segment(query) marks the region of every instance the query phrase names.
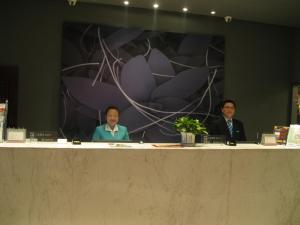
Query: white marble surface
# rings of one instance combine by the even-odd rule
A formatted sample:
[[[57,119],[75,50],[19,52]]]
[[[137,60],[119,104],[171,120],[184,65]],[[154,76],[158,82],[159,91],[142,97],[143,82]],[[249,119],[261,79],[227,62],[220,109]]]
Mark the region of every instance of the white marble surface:
[[[182,147],[177,143],[142,143],[144,144],[136,143],[114,143],[92,142],[84,142],[80,145],[74,145],[70,142],[63,144],[55,142],[29,142],[24,143],[0,143],[0,150],[4,148],[34,149],[82,149],[86,150],[91,149],[107,150],[112,149],[138,150],[145,149],[149,150],[160,149],[168,149],[191,150],[217,150],[228,149],[232,150],[241,149],[249,150],[253,149],[255,150],[259,149],[264,150],[269,150],[273,149],[277,150],[292,149],[300,149],[300,147],[289,147],[284,145],[270,146],[266,146],[254,144],[237,144],[237,146],[229,146],[222,144],[198,144],[194,147]]]
[[[79,147],[70,144],[42,143],[27,143],[23,144],[4,143],[0,145],[0,225],[190,225],[300,225],[300,150],[279,146],[239,145],[235,147],[220,145],[205,145],[195,148],[155,147],[151,144],[134,144],[124,143],[127,147],[112,146],[106,143],[85,143]]]

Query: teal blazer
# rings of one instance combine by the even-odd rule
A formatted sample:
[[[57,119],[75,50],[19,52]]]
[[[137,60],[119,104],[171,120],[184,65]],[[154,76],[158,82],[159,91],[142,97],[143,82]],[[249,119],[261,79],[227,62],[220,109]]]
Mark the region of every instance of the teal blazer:
[[[127,129],[125,126],[122,126],[117,124],[116,126],[118,126],[118,131],[115,132],[114,136],[112,135],[110,131],[105,130],[105,128],[106,124],[103,124],[103,125],[96,127],[95,131],[92,137],[92,141],[107,140],[113,140],[117,141],[124,140],[129,140],[129,137]]]

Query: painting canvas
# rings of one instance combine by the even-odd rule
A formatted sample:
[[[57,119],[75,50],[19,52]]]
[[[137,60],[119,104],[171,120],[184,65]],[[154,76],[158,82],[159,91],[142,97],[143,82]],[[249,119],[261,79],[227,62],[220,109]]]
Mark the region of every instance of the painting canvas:
[[[224,37],[201,34],[189,34],[147,30],[133,27],[127,28],[97,24],[65,23],[63,28],[61,83],[60,134],[68,139],[79,138],[84,141],[90,141],[96,126],[105,123],[105,110],[109,105],[117,106],[121,111],[119,123],[127,127],[131,140],[154,142],[179,142],[180,134],[174,130],[173,124],[175,119],[182,116],[190,116],[198,119],[206,124],[217,116],[219,102],[223,98],[224,86]]]

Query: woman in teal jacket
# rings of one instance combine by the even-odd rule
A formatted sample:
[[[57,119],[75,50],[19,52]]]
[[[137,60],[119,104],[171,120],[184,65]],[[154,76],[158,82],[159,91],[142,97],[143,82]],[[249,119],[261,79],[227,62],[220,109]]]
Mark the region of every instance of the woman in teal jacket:
[[[118,108],[114,106],[111,106],[107,108],[105,112],[106,116],[106,123],[97,127],[96,128],[94,133],[92,137],[92,141],[107,140],[120,141],[125,140],[129,140],[129,137],[128,132],[126,127],[118,124],[119,120],[119,113],[120,115]]]

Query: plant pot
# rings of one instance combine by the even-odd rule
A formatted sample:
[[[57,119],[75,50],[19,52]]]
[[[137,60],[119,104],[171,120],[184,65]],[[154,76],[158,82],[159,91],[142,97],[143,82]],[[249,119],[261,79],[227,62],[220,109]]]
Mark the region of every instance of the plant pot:
[[[181,132],[181,145],[183,146],[190,147],[195,146],[195,134],[187,132]]]

